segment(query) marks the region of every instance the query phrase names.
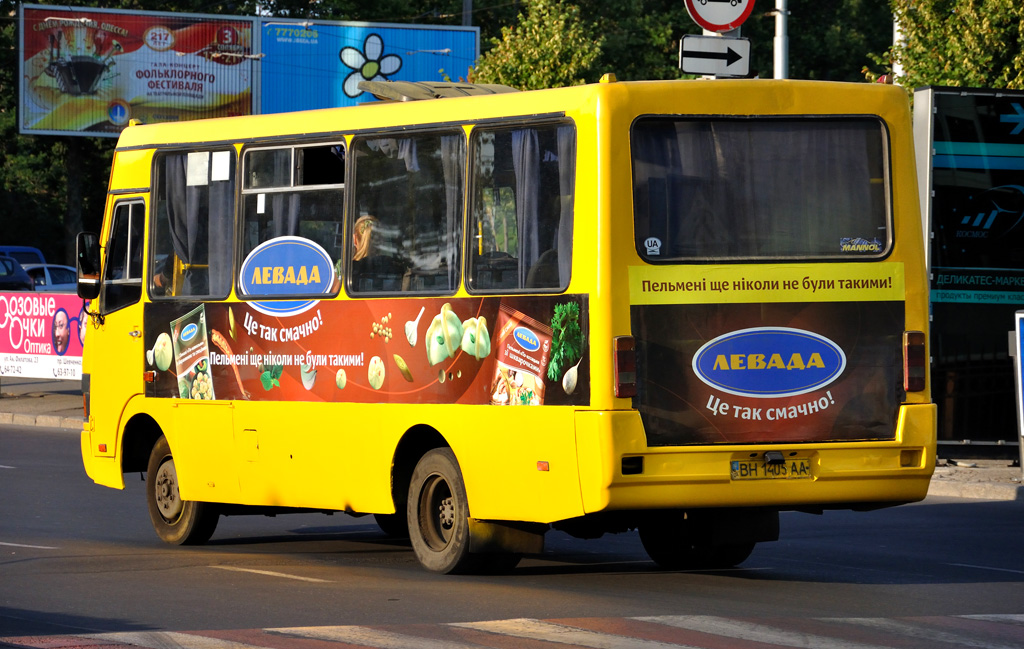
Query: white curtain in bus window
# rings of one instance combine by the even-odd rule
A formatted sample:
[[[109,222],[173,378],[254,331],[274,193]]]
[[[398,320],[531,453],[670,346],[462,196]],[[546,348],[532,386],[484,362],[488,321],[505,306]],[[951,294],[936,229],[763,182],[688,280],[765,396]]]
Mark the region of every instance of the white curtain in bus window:
[[[158,182],[151,291],[154,296],[181,296],[222,298],[228,295],[232,282],[234,197],[235,193],[233,151],[210,151],[206,152],[173,153],[163,156],[158,164]]]
[[[349,226],[351,234],[348,289],[354,293],[385,293],[396,292],[450,294],[457,289],[459,278],[465,143],[460,132],[432,133],[399,136],[362,138],[354,142],[354,208]]]
[[[636,248],[648,261],[742,259],[828,258],[877,257],[886,255],[890,246],[886,134],[878,119],[809,117],[766,119],[697,119],[651,118],[637,121],[632,132]]]
[[[568,287],[571,269],[575,170],[575,129],[571,124],[550,124],[531,127],[488,129],[477,129],[473,135],[473,190],[471,224],[473,231],[469,249],[469,289],[479,292],[536,291],[563,291]]]
[[[341,143],[327,143],[316,145],[246,150],[243,160],[243,230],[242,259],[246,258],[259,245],[280,237],[299,237],[316,244],[329,256],[336,272],[340,271],[343,248],[342,226],[344,209],[345,151]],[[290,294],[276,290],[272,293],[263,293],[258,286],[242,282],[241,292],[250,297],[271,295],[278,297],[303,295],[310,292],[307,285],[296,284]]]

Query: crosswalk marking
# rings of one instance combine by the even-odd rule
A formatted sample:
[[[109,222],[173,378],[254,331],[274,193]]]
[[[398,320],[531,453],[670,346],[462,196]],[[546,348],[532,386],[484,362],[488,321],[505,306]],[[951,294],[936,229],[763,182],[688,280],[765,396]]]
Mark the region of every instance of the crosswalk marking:
[[[479,649],[479,645],[473,645],[456,642],[411,636],[378,629],[358,626],[322,626],[320,627],[299,627],[264,629],[269,633],[364,646],[379,649]]]
[[[955,634],[932,628],[924,624],[912,624],[907,622],[878,618],[842,618],[835,621],[845,624],[852,624],[864,627],[868,627],[889,634],[896,634],[920,640],[949,643],[961,647],[971,647],[979,649],[1019,649],[1020,645],[995,644],[977,640],[961,634]]]
[[[659,616],[655,617],[636,617],[632,619],[660,624],[720,636],[780,646],[810,649],[887,649],[883,646],[843,640],[838,638],[808,634],[797,631],[791,631],[767,625],[713,616]]]
[[[1005,623],[1016,625],[1024,626],[1024,614],[999,614],[997,615],[969,615],[955,616],[961,618],[982,621]]]
[[[587,649],[695,649],[754,645],[807,649],[890,649],[900,647],[947,646],[968,649],[1017,649],[1024,646],[1024,614],[977,614],[888,618],[876,617],[780,617],[756,619],[693,615],[591,618],[571,621],[525,618],[421,625],[339,626],[288,627],[202,632],[126,632],[46,636],[0,637],[0,645],[31,649],[80,649],[100,642],[112,649],[309,649],[311,641],[375,649],[482,649],[486,647],[514,646],[527,641]]]
[[[532,619],[518,619],[502,620],[467,623],[453,623],[448,626],[461,627],[509,636],[539,640],[595,649],[679,649],[683,648],[696,649],[687,645],[673,644],[590,631],[570,626]]]
[[[186,633],[172,632],[116,632],[114,633],[88,634],[80,637],[153,649],[263,649],[259,646]]]

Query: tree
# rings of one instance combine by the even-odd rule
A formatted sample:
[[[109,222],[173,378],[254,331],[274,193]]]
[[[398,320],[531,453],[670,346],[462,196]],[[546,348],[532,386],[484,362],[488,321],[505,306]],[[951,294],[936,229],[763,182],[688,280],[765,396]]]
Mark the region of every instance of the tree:
[[[907,88],[929,85],[1010,88],[1016,89],[1024,88],[1024,5],[1018,0],[891,0],[892,10],[899,23],[903,38],[901,42],[889,48],[884,55],[873,57],[885,73],[892,73],[893,63],[902,66],[902,74],[895,79]],[[868,76],[879,76],[876,70],[867,72]]]
[[[520,14],[518,25],[502,28],[502,38],[492,40],[493,47],[481,57],[472,77],[474,82],[503,84],[523,90],[538,89],[582,84],[587,80],[598,57],[603,39],[597,36],[592,26],[584,21],[577,6],[558,0],[535,0],[529,4],[525,15]]]

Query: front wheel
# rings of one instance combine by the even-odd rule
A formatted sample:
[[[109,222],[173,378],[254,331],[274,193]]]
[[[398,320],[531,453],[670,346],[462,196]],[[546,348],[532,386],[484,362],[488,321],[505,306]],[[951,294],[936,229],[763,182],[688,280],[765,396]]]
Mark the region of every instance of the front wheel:
[[[179,492],[178,480],[173,457],[165,437],[161,436],[152,450],[148,464],[146,482],[146,492],[150,518],[159,537],[166,543],[177,545],[197,545],[205,543],[211,537],[217,526],[219,515],[214,505],[203,502],[181,500]]]

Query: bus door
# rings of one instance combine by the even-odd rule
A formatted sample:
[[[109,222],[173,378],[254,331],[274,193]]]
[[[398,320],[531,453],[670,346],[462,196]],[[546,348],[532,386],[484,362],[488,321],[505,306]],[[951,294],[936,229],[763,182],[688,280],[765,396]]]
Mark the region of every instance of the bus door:
[[[92,453],[99,456],[114,456],[121,416],[127,403],[143,391],[143,315],[141,302],[144,238],[146,204],[141,196],[118,198],[115,203],[105,246],[106,254],[102,272],[98,312],[100,317],[91,320],[94,331],[87,334],[92,370],[90,377],[90,420]],[[118,371],[99,370],[101,366],[118,366]]]

